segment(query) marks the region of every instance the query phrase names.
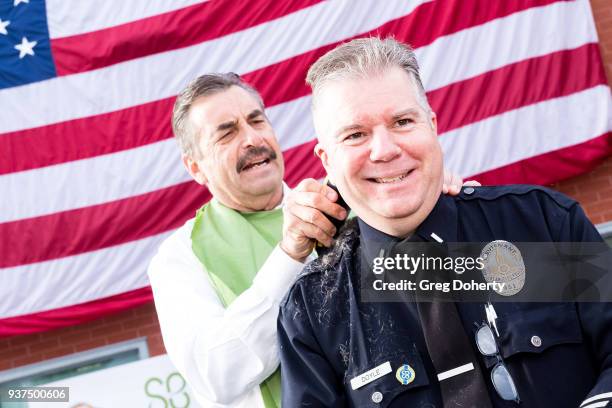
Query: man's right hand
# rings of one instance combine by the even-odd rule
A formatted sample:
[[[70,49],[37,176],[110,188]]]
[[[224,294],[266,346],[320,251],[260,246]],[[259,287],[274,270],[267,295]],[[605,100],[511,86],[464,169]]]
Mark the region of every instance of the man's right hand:
[[[312,251],[317,241],[328,247],[332,245],[336,229],[325,214],[343,221],[348,215],[345,209],[335,203],[339,196],[333,189],[313,179],[304,179],[289,195],[285,201],[283,228],[283,237],[280,245],[281,249],[294,259],[303,262]]]

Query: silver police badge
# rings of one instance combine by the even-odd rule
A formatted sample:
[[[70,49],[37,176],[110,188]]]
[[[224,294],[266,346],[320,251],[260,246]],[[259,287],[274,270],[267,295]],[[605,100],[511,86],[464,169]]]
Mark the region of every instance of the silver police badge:
[[[502,289],[495,289],[495,292],[503,296],[511,296],[516,294],[521,291],[525,283],[525,265],[521,254],[518,248],[513,244],[507,241],[501,240],[497,240],[489,243],[482,249],[480,256],[483,260],[484,266],[482,273],[487,283],[504,283]]]

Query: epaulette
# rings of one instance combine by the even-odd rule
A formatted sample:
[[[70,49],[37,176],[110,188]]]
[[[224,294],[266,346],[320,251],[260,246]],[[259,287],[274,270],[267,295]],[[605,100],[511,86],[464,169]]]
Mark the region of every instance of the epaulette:
[[[561,207],[568,210],[578,202],[562,193],[542,186],[534,185],[503,185],[501,186],[495,186],[463,187],[457,198],[466,201],[478,199],[487,200],[493,200],[512,195],[519,196],[523,196],[533,194],[542,195],[552,200]]]

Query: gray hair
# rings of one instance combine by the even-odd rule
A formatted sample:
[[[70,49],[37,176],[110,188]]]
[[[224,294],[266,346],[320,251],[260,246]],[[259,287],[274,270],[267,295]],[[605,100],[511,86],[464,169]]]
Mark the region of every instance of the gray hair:
[[[401,43],[393,38],[382,39],[375,37],[356,39],[345,43],[330,51],[318,59],[310,68],[307,75],[306,82],[311,86],[313,95],[312,103],[314,111],[317,95],[326,83],[336,80],[356,77],[361,78],[380,73],[391,67],[396,66],[408,73],[416,88],[417,102],[426,113],[431,113],[431,109],[420,77],[418,63],[413,50],[409,45]]]
[[[173,132],[178,142],[182,152],[186,156],[198,159],[202,156],[197,143],[197,136],[188,119],[190,109],[194,102],[199,98],[212,95],[228,89],[233,86],[237,86],[244,89],[253,95],[258,102],[263,110],[264,106],[261,95],[252,87],[245,82],[236,73],[212,73],[199,76],[185,87],[179,94],[174,105],[172,117],[172,124]]]

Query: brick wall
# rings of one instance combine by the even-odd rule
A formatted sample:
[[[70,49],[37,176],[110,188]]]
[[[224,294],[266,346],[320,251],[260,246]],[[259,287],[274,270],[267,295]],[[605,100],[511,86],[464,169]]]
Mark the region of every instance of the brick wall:
[[[7,339],[0,339],[0,371],[37,362],[138,337],[146,336],[150,354],[153,356],[165,353],[162,341],[157,318],[153,304],[148,304],[122,313],[85,324],[38,334],[14,337]],[[590,173],[556,184],[553,187],[573,197],[581,202],[590,219],[596,224],[612,220],[612,158],[609,158],[600,166]],[[596,24],[600,39],[601,49],[609,82],[612,77],[612,0],[591,0]]]
[[[553,185],[554,188],[574,198],[581,203],[590,220],[595,224],[612,221],[612,158],[608,158],[605,162],[591,172]]]
[[[147,341],[150,355],[153,356],[165,353],[160,332],[158,321],[153,302],[118,314],[100,319],[84,324],[50,331],[42,333],[0,339],[0,371],[74,353],[140,337],[147,337]]]

